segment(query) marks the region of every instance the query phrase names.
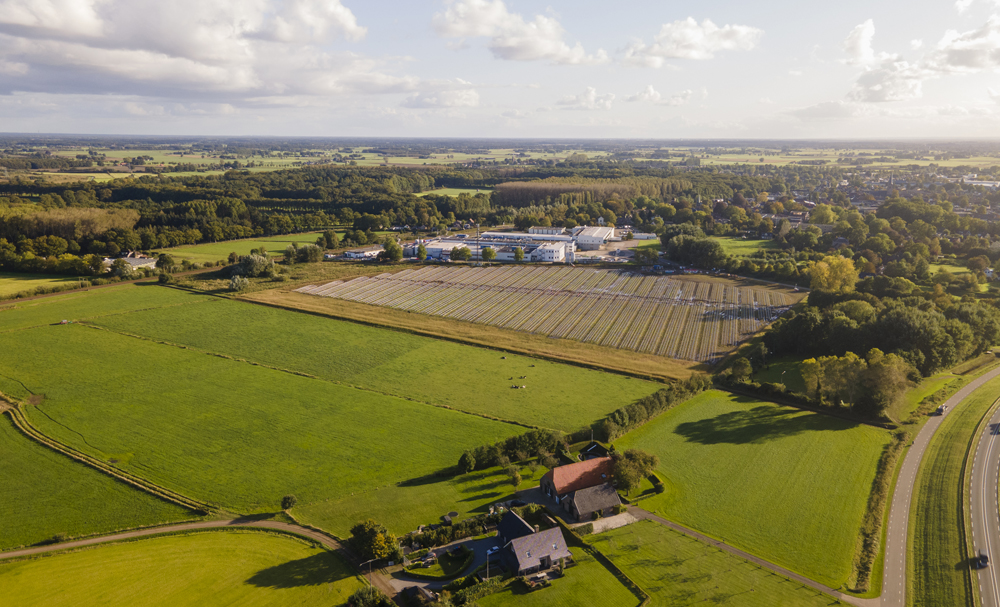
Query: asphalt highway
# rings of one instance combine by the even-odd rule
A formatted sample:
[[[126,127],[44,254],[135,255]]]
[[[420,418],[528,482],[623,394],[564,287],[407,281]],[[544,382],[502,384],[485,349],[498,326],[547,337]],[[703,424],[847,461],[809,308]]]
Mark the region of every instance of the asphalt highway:
[[[907,538],[914,485],[921,462],[928,445],[943,420],[973,392],[984,384],[1000,375],[999,367],[974,380],[957,392],[946,402],[947,412],[941,416],[932,416],[923,427],[907,452],[899,474],[892,501],[887,532],[883,574],[883,589],[880,602],[883,607],[906,607],[906,567]],[[996,461],[994,461],[992,502],[994,516],[996,513],[997,500],[996,485]],[[996,457],[1000,457],[1000,443],[993,451]],[[996,607],[1000,607],[1000,603],[989,603]],[[996,546],[1000,546],[1000,541],[994,540]]]
[[[998,512],[998,472],[1000,472],[1000,409],[997,409],[985,426],[977,444],[973,461],[970,498],[970,510],[974,551],[973,559],[982,552],[989,557],[988,567],[977,569],[974,579],[978,578],[981,599],[983,607],[1000,607],[1000,573],[996,559],[1000,554],[1000,512]]]

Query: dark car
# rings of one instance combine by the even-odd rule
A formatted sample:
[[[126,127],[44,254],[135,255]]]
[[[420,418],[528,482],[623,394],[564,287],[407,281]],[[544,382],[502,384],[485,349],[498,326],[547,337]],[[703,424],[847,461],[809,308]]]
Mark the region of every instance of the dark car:
[[[974,560],[974,566],[978,569],[986,568],[989,564],[989,559],[988,555],[984,552],[980,551],[978,556]]]

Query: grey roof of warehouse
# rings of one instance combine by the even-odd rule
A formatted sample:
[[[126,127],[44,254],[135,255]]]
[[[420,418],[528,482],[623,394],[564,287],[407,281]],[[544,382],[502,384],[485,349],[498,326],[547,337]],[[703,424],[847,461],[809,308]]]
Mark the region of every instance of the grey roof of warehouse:
[[[604,484],[579,490],[575,492],[571,499],[579,512],[584,513],[594,512],[603,510],[620,505],[621,502],[616,490],[608,482]]]

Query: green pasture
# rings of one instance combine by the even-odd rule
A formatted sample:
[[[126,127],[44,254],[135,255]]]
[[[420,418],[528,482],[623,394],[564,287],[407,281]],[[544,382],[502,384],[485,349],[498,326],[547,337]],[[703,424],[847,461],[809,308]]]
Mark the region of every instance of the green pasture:
[[[946,387],[949,383],[958,377],[946,371],[923,379],[908,391],[898,405],[888,411],[889,417],[898,422],[905,421],[912,412],[916,410],[923,399]]]
[[[515,498],[514,489],[504,471],[497,467],[464,475],[422,478],[370,491],[362,491],[349,496],[297,507],[293,513],[299,521],[325,529],[340,537],[348,537],[351,527],[360,520],[372,518],[384,524],[391,531],[400,535],[416,530],[419,526],[440,523],[440,517],[452,511],[459,512],[459,519],[488,513],[490,505]],[[535,486],[547,469],[541,465],[533,472],[526,466],[521,468],[522,482],[519,489]]]
[[[26,301],[14,300],[0,303],[0,334],[7,331],[29,327],[58,324],[63,320],[73,321],[151,308],[176,306],[208,300],[209,296],[194,295],[178,290],[168,289],[152,284],[128,284],[109,287],[103,287]]]
[[[888,432],[822,414],[808,412],[713,390],[703,393],[617,441],[618,449],[640,448],[660,456],[659,472],[665,481],[666,493],[644,499],[642,506],[666,518],[720,539],[832,587],[839,587],[850,574],[857,539],[878,460],[890,437]]]
[[[815,606],[819,607],[831,604],[833,598],[795,583],[717,548],[694,539],[652,521],[641,522],[597,535],[587,536],[586,540],[608,557],[630,578],[652,597],[651,606],[664,606],[702,604],[721,604],[731,607],[771,607],[777,605]]]
[[[972,272],[968,268],[962,265],[941,263],[931,263],[929,266],[929,272],[931,277],[943,270],[954,275],[962,274]]]
[[[367,584],[335,553],[288,536],[257,532],[210,531],[145,539],[12,562],[0,562],[0,604],[79,607],[111,605],[127,605],[135,607],[163,607],[212,605],[269,606],[318,606],[344,605],[351,594]]]
[[[40,405],[26,407],[26,413],[41,431],[84,452],[181,493],[240,512],[277,512],[282,495],[295,494],[303,504],[383,487],[429,475],[455,464],[465,449],[520,433],[524,428],[330,382],[76,324],[39,327],[3,334],[4,345],[18,355],[0,358],[0,390],[29,392],[44,397]],[[255,347],[274,348],[274,344],[259,341]],[[242,322],[234,316],[226,324]]]
[[[0,272],[0,297],[12,295],[26,291],[38,287],[50,287],[59,285],[80,283],[81,277],[57,276],[46,274],[16,273]]]
[[[659,388],[658,384],[591,370],[398,332],[236,301],[215,299],[184,307],[181,313],[169,307],[99,319],[97,323],[108,329],[187,346],[317,376],[324,379],[436,405],[536,426],[574,431]],[[511,384],[526,385],[526,389],[511,390]]]
[[[640,600],[607,569],[581,548],[571,546],[570,551],[576,564],[566,569],[564,577],[553,580],[550,587],[530,591],[520,582],[514,581],[503,591],[478,600],[480,607],[576,607],[584,605],[599,605],[603,607],[638,607]]]
[[[975,429],[1000,392],[1000,377],[987,383],[974,392],[959,406],[948,413],[925,452],[917,478],[910,521],[907,566],[907,593],[912,605],[975,605],[971,590],[971,568],[962,530],[963,496],[959,488],[963,486],[963,466],[970,443],[976,439]]]
[[[774,240],[752,239],[749,238],[745,239],[738,237],[712,237],[712,239],[720,243],[727,255],[746,256],[761,250],[767,251],[774,250],[780,250],[780,246]]]
[[[753,380],[762,383],[784,383],[788,391],[805,393],[805,384],[800,371],[801,357],[783,356],[781,357],[768,357],[767,366],[753,373]]]
[[[7,415],[0,415],[0,475],[3,497],[0,501],[0,550],[36,544],[51,539],[54,535],[81,536],[106,533],[118,530],[196,518],[189,510],[154,497],[32,441],[19,432]]]
[[[486,188],[477,189],[475,188],[442,188],[439,189],[427,191],[416,194],[417,196],[421,197],[429,195],[444,196],[458,196],[461,194],[467,194],[474,197],[477,194],[484,194],[489,195],[493,190]]]
[[[296,243],[301,245],[310,244],[315,244],[317,238],[322,232],[312,232],[221,242],[179,246],[155,251],[154,254],[167,253],[171,255],[178,261],[186,259],[192,262],[201,263],[212,261],[227,260],[230,253],[235,252],[240,255],[248,255],[252,249],[265,248],[270,256],[281,256],[289,245]],[[344,233],[338,231],[338,238],[342,238]]]

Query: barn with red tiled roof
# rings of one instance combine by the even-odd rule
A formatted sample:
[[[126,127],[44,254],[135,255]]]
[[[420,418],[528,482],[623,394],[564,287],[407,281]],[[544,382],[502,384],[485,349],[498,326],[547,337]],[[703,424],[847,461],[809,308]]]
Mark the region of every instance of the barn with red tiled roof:
[[[613,463],[610,457],[602,457],[567,465],[556,467],[545,474],[540,481],[540,485],[543,492],[559,501],[567,495],[579,490],[600,485],[609,482],[613,475]]]

